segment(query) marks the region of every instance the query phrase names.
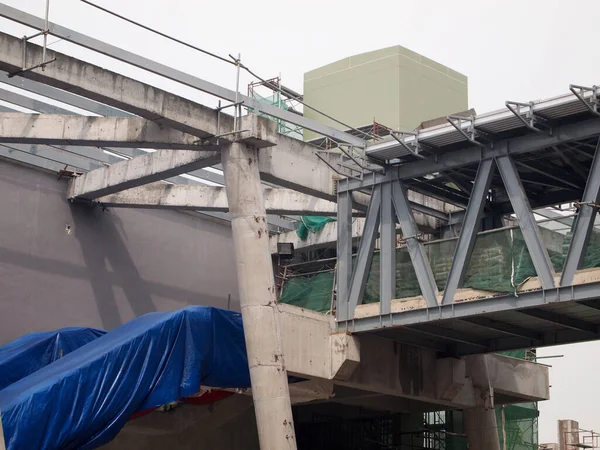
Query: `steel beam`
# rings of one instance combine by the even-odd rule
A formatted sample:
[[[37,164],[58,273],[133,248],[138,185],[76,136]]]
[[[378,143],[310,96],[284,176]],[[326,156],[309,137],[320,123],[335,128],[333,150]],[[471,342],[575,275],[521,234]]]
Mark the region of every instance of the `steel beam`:
[[[554,269],[546,248],[543,244],[537,223],[535,219],[524,189],[516,169],[513,162],[509,156],[502,156],[495,159],[497,164],[513,209],[518,220],[521,231],[537,274],[544,289],[549,289],[554,287]]]
[[[380,277],[380,314],[388,314],[391,310],[391,302],[396,296],[396,219],[394,209],[392,195],[393,197],[392,183],[385,183],[381,185],[382,193],[381,216],[380,220],[381,224]]]
[[[375,245],[378,234],[380,219],[380,212],[382,196],[381,187],[375,187],[372,193],[367,213],[365,227],[352,273],[352,278],[348,300],[348,310],[349,318],[352,318],[357,305],[362,303],[369,273],[371,268],[374,252]]]
[[[494,169],[494,160],[485,160],[480,163],[464,218],[456,248],[443,296],[442,304],[448,304],[453,302],[456,291],[462,284],[467,267],[469,261],[474,247],[479,229],[484,207],[489,191]]]
[[[561,314],[539,309],[530,309],[528,310],[521,310],[519,313],[532,317],[567,328],[577,331],[594,335],[598,333],[598,325]]]
[[[72,180],[69,187],[68,198],[75,199],[92,200],[124,190],[172,177],[200,167],[205,167],[215,164],[220,158],[220,153],[214,152],[208,157],[203,153],[191,150],[159,150],[159,151],[127,160],[89,172]]]
[[[1,113],[0,118],[0,142],[5,143],[61,145],[132,147],[154,148],[188,150],[214,150],[214,147],[205,147],[197,145],[198,137],[172,129],[163,127],[145,119],[135,118],[92,117],[72,115],[12,113]]]
[[[403,238],[406,243],[422,294],[425,299],[428,306],[433,307],[438,305],[437,294],[437,288],[431,267],[423,245],[420,241],[418,236],[419,232],[415,222],[413,213],[409,205],[405,188],[401,181],[395,181],[392,187],[392,196],[394,207],[398,221],[402,230]]]
[[[598,210],[598,203],[600,200],[600,139],[599,139],[595,154],[589,171],[588,178],[579,209],[579,212],[572,229],[572,236],[561,276],[561,286],[566,286],[572,283],[576,271],[582,268],[587,248]]]
[[[346,142],[353,145],[362,147],[366,144],[362,139],[277,107],[206,81],[127,51],[50,22],[46,25],[42,19],[6,5],[0,3],[0,16],[42,31],[47,26],[52,35],[131,65],[199,90],[231,102],[243,102],[245,107],[257,110],[269,115],[329,137],[337,141]],[[47,59],[51,59],[56,56],[47,51]],[[28,71],[24,76],[31,75]]]
[[[537,133],[501,140],[495,141],[493,148],[481,148],[469,145],[457,150],[445,152],[420,161],[405,164],[392,169],[387,169],[385,173],[377,173],[362,180],[351,180],[344,189],[352,190],[361,189],[388,181],[399,179],[405,180],[424,176],[430,174],[447,171],[469,165],[476,164],[482,160],[499,157],[505,155],[514,155],[533,152],[565,143],[596,137],[600,135],[600,121],[596,118],[554,127],[552,135]]]
[[[336,296],[336,316],[338,320],[346,320],[351,318],[349,306],[349,297],[352,281],[353,264],[352,259],[352,197],[350,192],[338,193],[337,216],[337,274],[336,281],[337,285]],[[347,180],[340,180],[338,186],[346,182]]]
[[[488,349],[488,345],[484,342],[477,341],[476,338],[452,330],[430,325],[421,325],[417,326],[411,326],[405,328],[411,331],[421,333],[436,338],[477,347],[484,350],[484,351]]]
[[[543,337],[541,334],[525,328],[491,319],[484,317],[471,317],[460,319],[464,322],[470,323],[481,327],[500,332],[501,333],[520,338],[532,340],[542,341]]]
[[[461,319],[501,312],[516,311],[531,308],[539,308],[551,303],[573,302],[600,299],[600,282],[582,284],[556,288],[548,290],[539,290],[519,293],[518,297],[513,295],[507,295],[466,302],[456,303],[430,308],[425,308],[393,313],[386,316],[373,316],[353,319],[347,324],[339,321],[338,325],[341,330],[346,328],[351,332],[372,332],[377,329],[431,322],[439,320]]]
[[[98,198],[97,202],[107,206],[130,208],[191,210],[205,211],[227,212],[229,208],[224,187],[203,186],[198,184],[192,185],[174,185],[159,183],[130,189],[114,194]],[[335,215],[337,208],[335,203],[319,199],[287,189],[266,188],[263,192],[266,209],[268,213],[277,215],[330,216]]]

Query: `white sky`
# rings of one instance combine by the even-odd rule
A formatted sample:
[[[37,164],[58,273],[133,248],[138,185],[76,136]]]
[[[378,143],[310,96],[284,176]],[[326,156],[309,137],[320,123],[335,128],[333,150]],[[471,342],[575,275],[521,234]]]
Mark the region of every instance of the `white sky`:
[[[527,101],[550,97],[567,92],[570,83],[585,85],[600,84],[600,60],[597,55],[600,38],[600,8],[597,0],[464,0],[457,2],[442,0],[381,0],[377,2],[306,0],[299,2],[248,1],[132,0],[97,0],[99,4],[173,36],[224,56],[241,53],[243,62],[263,77],[282,75],[283,83],[301,93],[304,72],[350,55],[399,44],[469,76],[469,104],[480,113],[501,108],[506,100]],[[76,0],[51,0],[50,20],[229,88],[235,88],[235,72],[232,67],[149,34]],[[600,398],[600,384],[593,379],[600,365],[597,356],[600,344],[590,343],[539,350],[540,355],[565,354],[564,358],[543,360],[551,365],[551,401],[540,404],[540,442],[556,442],[556,419],[571,418],[579,421],[581,427],[600,429],[600,412],[596,405]],[[52,47],[202,102],[210,106],[216,106],[216,100],[133,69],[125,68],[97,55],[60,42]],[[7,4],[43,17],[45,0],[3,0]],[[0,29],[21,35],[26,31],[5,21],[0,21]],[[243,76],[241,86],[246,86],[250,80]]]

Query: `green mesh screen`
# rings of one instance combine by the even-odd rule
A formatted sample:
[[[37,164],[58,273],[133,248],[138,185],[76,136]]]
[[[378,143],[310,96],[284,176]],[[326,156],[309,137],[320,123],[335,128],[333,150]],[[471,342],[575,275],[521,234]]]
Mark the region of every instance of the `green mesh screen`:
[[[530,278],[537,275],[520,229],[511,228],[478,234],[467,269],[462,287],[498,293],[511,293]],[[294,304],[319,311],[329,311],[333,287],[333,273],[321,277],[293,278],[291,282],[285,282],[280,302]],[[424,247],[428,256],[438,289],[443,291],[454,256],[457,238],[426,243]],[[396,298],[400,299],[422,295],[407,248],[398,248],[396,252]],[[570,232],[564,234],[541,227],[540,233],[550,258],[557,273],[561,271],[571,238]],[[380,262],[379,251],[374,253],[363,300],[365,304],[379,302],[380,276]],[[600,231],[593,230],[584,259],[584,268],[600,267]],[[324,217],[303,218],[304,231],[298,230],[299,235],[322,227],[332,219]]]
[[[294,277],[284,282],[283,288],[279,300],[280,302],[305,308],[320,312],[328,312],[331,306],[334,278],[334,272],[327,272],[307,277]]]
[[[311,233],[316,233],[322,229],[325,225],[327,223],[334,221],[334,219],[328,217],[318,216],[303,216],[301,223],[299,227],[296,231],[297,236],[302,240],[306,240],[310,232]]]

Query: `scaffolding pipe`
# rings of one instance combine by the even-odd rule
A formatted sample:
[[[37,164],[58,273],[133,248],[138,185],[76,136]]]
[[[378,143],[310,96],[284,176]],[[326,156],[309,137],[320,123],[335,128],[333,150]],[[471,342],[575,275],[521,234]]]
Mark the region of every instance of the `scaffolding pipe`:
[[[221,152],[229,210],[232,218],[232,231],[240,300],[256,419],[261,450],[296,450],[296,443],[287,376],[285,367],[278,313],[276,307],[276,293],[263,194],[258,168],[258,150],[239,143],[235,143]]]

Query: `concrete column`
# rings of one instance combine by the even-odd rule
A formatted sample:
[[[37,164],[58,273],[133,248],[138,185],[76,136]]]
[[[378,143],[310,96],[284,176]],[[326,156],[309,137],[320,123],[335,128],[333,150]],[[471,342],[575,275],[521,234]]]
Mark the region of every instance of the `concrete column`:
[[[232,219],[233,239],[241,307],[258,432],[261,450],[279,450],[296,449],[296,440],[292,417],[291,404],[283,353],[280,324],[276,306],[276,296],[265,209],[258,165],[258,150],[239,143],[235,143],[222,151],[222,164],[224,172],[229,209]]]
[[[469,446],[469,450],[500,450],[500,444],[495,411],[494,409],[486,409],[483,407],[478,407],[463,410],[464,427]]]
[[[577,421],[571,420],[558,420],[558,434],[559,450],[573,450],[577,448],[576,445],[579,444],[579,425]]]

